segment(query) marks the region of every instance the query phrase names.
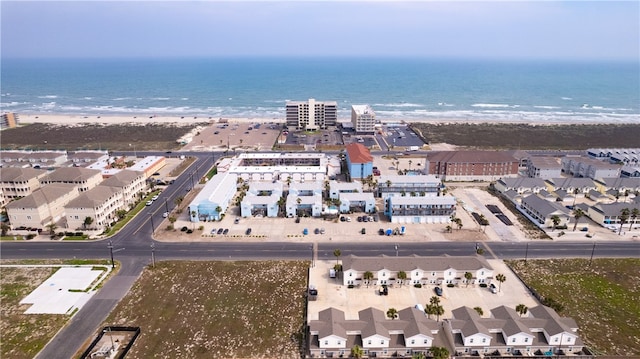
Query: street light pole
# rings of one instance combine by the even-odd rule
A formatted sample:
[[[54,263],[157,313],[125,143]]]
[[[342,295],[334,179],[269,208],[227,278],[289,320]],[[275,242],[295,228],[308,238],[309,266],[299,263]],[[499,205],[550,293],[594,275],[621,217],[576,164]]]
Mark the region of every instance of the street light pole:
[[[153,267],[155,267],[155,244],[153,243],[150,245],[151,249],[152,266]]]
[[[592,250],[589,262],[589,266],[591,266],[595,250],[596,244],[596,243],[594,240]]]
[[[108,243],[108,248],[110,251],[110,255],[111,259],[112,269],[115,268],[113,253],[113,244],[111,240],[109,240]]]
[[[314,258],[314,248],[313,243],[310,247],[311,253],[311,266],[312,268],[315,267]]]
[[[165,197],[165,204],[166,212],[169,212],[167,200],[169,199]]]
[[[526,264],[528,256],[528,250],[529,244],[527,241],[526,245],[525,256],[524,260],[525,264]]]
[[[398,244],[395,244],[396,257],[398,257]]]

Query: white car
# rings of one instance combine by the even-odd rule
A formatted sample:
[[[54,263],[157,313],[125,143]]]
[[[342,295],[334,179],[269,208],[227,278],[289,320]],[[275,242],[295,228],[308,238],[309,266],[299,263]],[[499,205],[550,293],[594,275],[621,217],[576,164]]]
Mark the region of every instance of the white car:
[[[151,199],[151,201],[154,201],[158,199],[160,197],[158,195],[154,195]]]
[[[146,204],[146,206],[148,206],[152,205],[153,201],[149,200],[151,201],[147,201]]]
[[[163,218],[167,218],[169,216],[169,212],[164,212],[163,214]]]

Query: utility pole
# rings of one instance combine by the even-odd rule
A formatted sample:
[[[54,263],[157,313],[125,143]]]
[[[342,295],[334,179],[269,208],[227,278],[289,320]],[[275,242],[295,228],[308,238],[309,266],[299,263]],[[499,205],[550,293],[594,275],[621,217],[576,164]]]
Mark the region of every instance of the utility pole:
[[[596,244],[596,243],[594,240],[592,250],[589,262],[589,266],[591,266],[595,250]]]
[[[154,214],[150,213],[150,218],[152,229],[152,236],[155,231],[155,229],[153,219],[153,215]]]
[[[527,262],[528,254],[528,250],[529,244],[527,241],[526,245],[525,256],[524,261],[526,265]]]
[[[155,267],[155,244],[153,243],[150,245],[151,249],[152,266],[153,267]]]
[[[113,253],[113,244],[111,240],[109,240],[108,243],[108,248],[110,251],[110,255],[111,259],[112,269],[115,268]]]
[[[398,244],[395,244],[396,257],[398,257],[398,248],[399,250]]]
[[[169,212],[167,200],[169,199],[165,197],[165,206],[167,214]]]

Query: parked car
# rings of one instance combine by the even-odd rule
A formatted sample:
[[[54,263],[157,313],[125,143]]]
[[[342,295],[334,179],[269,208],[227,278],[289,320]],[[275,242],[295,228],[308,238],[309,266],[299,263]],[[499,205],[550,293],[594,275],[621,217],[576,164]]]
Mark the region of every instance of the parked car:
[[[215,235],[217,230],[216,228],[213,228],[210,233],[213,235]]]
[[[342,216],[340,218],[341,223],[342,222],[346,222],[346,217]]]
[[[325,229],[324,228],[320,228],[320,234],[325,234]]]
[[[492,282],[489,286],[490,291],[495,294],[499,291],[498,290],[496,286],[495,286]]]
[[[151,201],[154,201],[158,199],[160,197],[158,195],[154,195],[151,199]]]
[[[362,228],[361,230],[361,234],[366,234],[366,228]]]
[[[223,232],[224,235],[228,234],[229,231],[226,227]]]
[[[164,212],[163,214],[163,218],[167,218],[169,216],[169,212]]]
[[[224,230],[223,228],[219,228],[217,231],[217,234],[222,234]]]
[[[443,291],[441,287],[435,287],[434,290],[437,296],[441,296],[443,295]]]
[[[248,228],[245,233],[247,234],[245,235],[250,235],[252,231],[252,229],[250,228]]]
[[[385,230],[381,228],[378,230],[378,234],[381,235],[385,235]]]
[[[319,234],[320,232],[319,228],[315,228],[314,230],[314,234]]]
[[[153,204],[153,201],[150,200],[146,202],[146,206],[149,206]]]
[[[240,220],[240,218],[236,218],[235,217],[234,224],[238,224]]]

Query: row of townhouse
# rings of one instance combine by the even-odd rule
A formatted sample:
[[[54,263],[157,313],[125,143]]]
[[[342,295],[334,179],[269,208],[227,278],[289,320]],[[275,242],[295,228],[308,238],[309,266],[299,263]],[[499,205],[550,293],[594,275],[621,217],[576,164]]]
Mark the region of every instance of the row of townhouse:
[[[470,272],[472,276],[468,283],[481,283],[490,284],[493,279],[493,269],[483,256],[453,256],[427,257],[415,255],[403,257],[392,257],[384,255],[369,257],[364,257],[349,255],[342,260],[343,272],[343,285],[361,285],[366,284],[377,285],[400,284],[420,284],[425,285],[458,284],[467,283],[465,273]],[[365,278],[365,272],[371,272],[374,276],[369,282]],[[406,280],[399,279],[397,274],[401,271],[405,272]]]
[[[340,357],[349,356],[351,349],[356,345],[362,348],[365,357],[410,357],[421,352],[428,356],[434,355],[429,351],[433,347],[446,347],[453,357],[496,356],[524,356],[547,357],[551,355],[570,355],[584,357],[592,357],[585,349],[582,341],[578,334],[578,326],[573,319],[559,316],[553,309],[540,305],[529,309],[527,316],[521,317],[513,308],[502,306],[491,309],[490,317],[482,318],[474,309],[465,306],[454,309],[451,318],[446,318],[441,322],[428,318],[422,310],[412,307],[398,311],[396,319],[387,318],[382,310],[369,307],[358,312],[358,319],[347,320],[343,311],[333,308],[328,308],[319,312],[318,320],[311,320],[309,324],[309,357]]]
[[[85,166],[96,161],[103,160],[109,157],[107,151],[93,150],[69,152],[67,151],[57,151],[53,150],[45,151],[15,150],[3,150],[0,160],[0,167],[7,168],[13,167],[20,168],[38,168],[45,169],[59,167]]]
[[[103,230],[116,220],[116,212],[120,209],[130,209],[137,201],[137,195],[146,189],[145,175],[141,172],[124,170],[93,186],[93,176],[85,177],[72,177],[68,180],[64,180],[57,176],[51,176],[37,189],[27,196],[14,200],[6,205],[7,212],[12,228],[43,228],[52,223],[60,223],[62,228],[75,229],[90,229]],[[91,218],[91,225],[87,228],[85,222],[87,217]]]
[[[494,184],[496,190],[512,201],[527,216],[540,227],[549,228],[553,227],[553,219],[556,215],[560,221],[559,226],[573,226],[576,220],[570,208],[575,206],[581,209],[585,215],[601,226],[620,225],[622,221],[622,210],[626,208],[630,213],[625,223],[633,229],[640,220],[632,214],[640,201],[640,196],[635,195],[640,191],[640,178],[607,178],[596,180],[588,178],[552,178],[548,179],[519,177],[520,178],[502,178]],[[577,198],[587,198],[596,203],[591,205],[583,203],[576,204]],[[588,221],[583,218],[578,220],[580,228],[588,228]]]

